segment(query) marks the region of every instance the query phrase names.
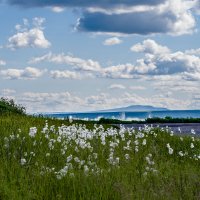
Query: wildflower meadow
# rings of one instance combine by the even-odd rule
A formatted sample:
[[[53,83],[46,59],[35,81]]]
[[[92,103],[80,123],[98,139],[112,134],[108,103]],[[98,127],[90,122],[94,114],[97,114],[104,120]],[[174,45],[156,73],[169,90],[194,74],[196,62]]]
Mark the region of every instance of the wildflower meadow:
[[[132,129],[125,129],[122,125],[118,130],[117,128],[93,124],[79,124],[74,121],[39,118],[40,117],[17,116],[1,116],[0,121],[0,199],[69,199],[71,200],[80,199],[84,200],[89,199],[105,199],[109,200],[116,199],[170,199],[200,199],[200,140],[193,130],[186,136],[175,135],[168,127],[164,128],[154,128],[149,125],[138,130]]]

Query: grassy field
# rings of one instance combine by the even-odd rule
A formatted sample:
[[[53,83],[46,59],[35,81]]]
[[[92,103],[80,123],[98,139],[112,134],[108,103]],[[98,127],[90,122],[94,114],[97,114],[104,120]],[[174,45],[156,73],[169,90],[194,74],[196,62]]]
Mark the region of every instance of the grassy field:
[[[132,199],[184,199],[188,200],[193,199],[200,199],[200,141],[198,137],[179,137],[171,134],[171,130],[147,127],[138,131],[132,130],[125,130],[122,126],[119,130],[99,125],[94,125],[89,122],[81,125],[73,122],[40,118],[15,115],[1,115],[0,120],[0,199],[7,200],[12,199],[16,200],[27,199],[71,199],[93,200],[104,199],[110,200],[125,199],[125,200]]]

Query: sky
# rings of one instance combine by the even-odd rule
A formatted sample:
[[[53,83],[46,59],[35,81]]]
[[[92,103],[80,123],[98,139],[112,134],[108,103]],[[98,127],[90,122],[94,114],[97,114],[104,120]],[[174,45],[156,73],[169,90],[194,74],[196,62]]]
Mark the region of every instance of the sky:
[[[0,0],[0,96],[11,99],[24,106],[29,113],[44,112],[78,112],[98,110],[134,105],[149,105],[174,109],[200,109],[200,28],[200,0],[95,0]]]

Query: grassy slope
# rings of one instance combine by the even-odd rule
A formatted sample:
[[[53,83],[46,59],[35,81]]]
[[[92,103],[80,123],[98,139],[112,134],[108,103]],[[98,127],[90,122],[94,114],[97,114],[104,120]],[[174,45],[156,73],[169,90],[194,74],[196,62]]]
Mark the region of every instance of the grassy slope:
[[[61,143],[56,143],[55,147],[51,152],[48,148],[48,141],[40,132],[45,123],[45,119],[23,116],[17,116],[11,115],[9,116],[0,116],[0,191],[0,199],[160,199],[200,199],[200,160],[192,159],[195,154],[200,155],[200,141],[197,139],[193,142],[190,137],[185,137],[182,142],[179,137],[170,135],[158,129],[151,133],[145,134],[147,145],[141,145],[143,139],[137,139],[139,142],[139,152],[134,151],[136,138],[134,134],[132,135],[125,134],[125,141],[117,135],[119,141],[119,146],[115,148],[115,153],[120,159],[120,164],[116,167],[111,167],[107,162],[109,151],[109,145],[103,146],[98,138],[92,140],[91,144],[98,155],[97,165],[105,171],[102,174],[85,176],[82,170],[74,167],[74,179],[67,176],[60,180],[57,179],[54,174],[48,173],[42,176],[41,173],[41,166],[55,167],[57,171],[63,167],[66,162],[66,156],[61,154]],[[81,150],[79,153],[75,152],[73,146],[68,145],[66,155],[74,154],[85,159],[91,153],[87,150]],[[28,136],[29,128],[35,126],[38,130],[38,134],[36,138],[32,139]],[[58,120],[48,120],[49,127],[50,125],[60,126],[64,123],[69,125],[69,122]],[[31,160],[28,165],[21,166],[20,161],[26,151],[28,153],[27,160]],[[153,154],[151,159],[156,163],[152,166],[148,165],[145,158],[149,153]],[[129,139],[132,141],[132,148],[129,152],[123,149]],[[5,148],[5,137],[9,137],[12,133],[16,139],[9,139],[9,148]],[[146,167],[152,167],[158,171],[154,173],[149,172],[145,176]],[[166,145],[168,142],[174,150],[173,154],[169,155]],[[178,156],[179,150],[187,151],[189,155],[185,157]],[[123,155],[128,152],[131,158],[128,162]],[[116,138],[108,136],[106,145],[108,140],[115,141]],[[190,148],[191,142],[195,143],[194,144],[195,148]],[[45,156],[47,152],[51,153],[50,158]],[[37,156],[31,157],[32,150]],[[36,146],[33,145],[33,139],[37,142]],[[57,138],[53,133],[51,138]],[[93,126],[88,124],[89,129]],[[17,131],[20,127],[21,132]]]

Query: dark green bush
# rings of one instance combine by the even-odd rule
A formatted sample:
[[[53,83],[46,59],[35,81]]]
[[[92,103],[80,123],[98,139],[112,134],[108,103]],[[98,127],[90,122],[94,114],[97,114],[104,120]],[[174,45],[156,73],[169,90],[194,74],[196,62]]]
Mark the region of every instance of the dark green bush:
[[[15,103],[13,99],[9,99],[1,97],[0,100],[0,114],[8,114],[12,113],[24,115],[26,114],[26,110],[25,107],[24,107],[20,105]]]

